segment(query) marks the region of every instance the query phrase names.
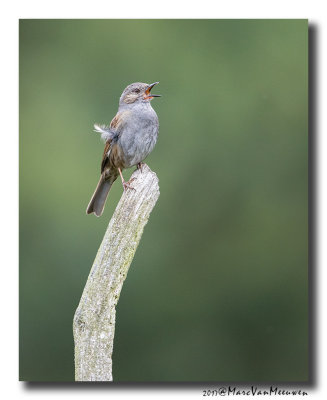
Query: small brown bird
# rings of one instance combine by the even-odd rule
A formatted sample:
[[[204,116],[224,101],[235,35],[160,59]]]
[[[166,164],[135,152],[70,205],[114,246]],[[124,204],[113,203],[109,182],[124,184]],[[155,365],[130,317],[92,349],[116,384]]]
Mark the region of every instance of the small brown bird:
[[[128,85],[120,97],[118,112],[111,122],[109,127],[94,124],[95,131],[101,133],[101,137],[105,140],[105,146],[101,166],[101,175],[98,184],[86,210],[87,214],[93,213],[97,216],[101,216],[103,212],[104,207],[109,191],[113,183],[120,174],[124,190],[129,189],[133,189],[131,185],[131,181],[125,182],[122,174],[122,170],[136,165],[140,168],[142,167],[142,162],[150,153],[156,144],[159,128],[158,116],[149,102],[155,97],[160,97],[160,95],[151,94],[151,89],[160,82],[149,84],[139,82]]]

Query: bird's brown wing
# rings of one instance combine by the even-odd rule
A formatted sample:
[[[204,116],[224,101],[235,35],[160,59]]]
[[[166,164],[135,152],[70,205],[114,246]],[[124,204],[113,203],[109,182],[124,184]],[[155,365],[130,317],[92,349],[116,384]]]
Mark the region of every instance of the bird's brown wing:
[[[107,167],[107,165],[109,162],[109,156],[108,158],[109,152],[111,147],[112,139],[110,139],[106,141],[104,150],[101,165],[101,174],[104,172]]]
[[[120,156],[120,151],[115,144],[118,138],[122,131],[122,129],[131,111],[125,111],[117,112],[116,116],[112,120],[110,124],[110,129],[113,133],[113,138],[107,140],[105,146],[102,160],[101,165],[101,173],[103,173],[105,169],[109,167],[109,151],[115,153],[112,158],[116,167],[120,164],[119,160]]]

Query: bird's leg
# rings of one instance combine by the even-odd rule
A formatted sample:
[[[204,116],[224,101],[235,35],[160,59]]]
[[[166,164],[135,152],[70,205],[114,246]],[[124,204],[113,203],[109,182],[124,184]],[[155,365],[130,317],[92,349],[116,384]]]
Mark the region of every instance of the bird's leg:
[[[118,168],[119,173],[122,181],[122,183],[124,190],[129,189],[135,190],[135,188],[134,188],[130,185],[133,180],[134,182],[135,178],[130,179],[129,181],[125,182],[120,168]]]
[[[138,168],[141,172],[142,174],[143,170],[143,166],[146,165],[142,162],[139,162],[137,165],[137,170]]]

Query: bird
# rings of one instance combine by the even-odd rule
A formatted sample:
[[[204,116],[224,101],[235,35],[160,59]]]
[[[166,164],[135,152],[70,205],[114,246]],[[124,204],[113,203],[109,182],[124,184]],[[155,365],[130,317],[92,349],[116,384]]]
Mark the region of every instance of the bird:
[[[140,82],[136,82],[127,86],[120,97],[118,111],[109,126],[104,125],[94,124],[94,131],[101,134],[101,138],[105,141],[105,145],[101,165],[101,173],[99,181],[88,205],[86,211],[87,214],[94,214],[98,217],[102,215],[109,191],[117,177],[120,175],[124,191],[130,189],[134,189],[131,185],[133,178],[126,182],[123,177],[121,170],[135,166],[142,170],[143,162],[147,156],[151,153],[156,144],[159,130],[159,122],[158,117],[150,102],[154,98],[162,96],[151,93],[152,88],[160,82],[156,82],[149,84]]]

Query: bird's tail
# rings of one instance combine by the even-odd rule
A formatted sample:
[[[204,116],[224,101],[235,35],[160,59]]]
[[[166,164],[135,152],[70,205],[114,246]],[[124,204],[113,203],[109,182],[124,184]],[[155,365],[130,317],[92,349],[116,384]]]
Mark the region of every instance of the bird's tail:
[[[102,174],[99,181],[94,193],[88,205],[86,212],[88,214],[94,213],[98,217],[102,215],[106,200],[110,189],[113,183],[116,179],[118,175],[113,175],[105,177],[104,174]]]

